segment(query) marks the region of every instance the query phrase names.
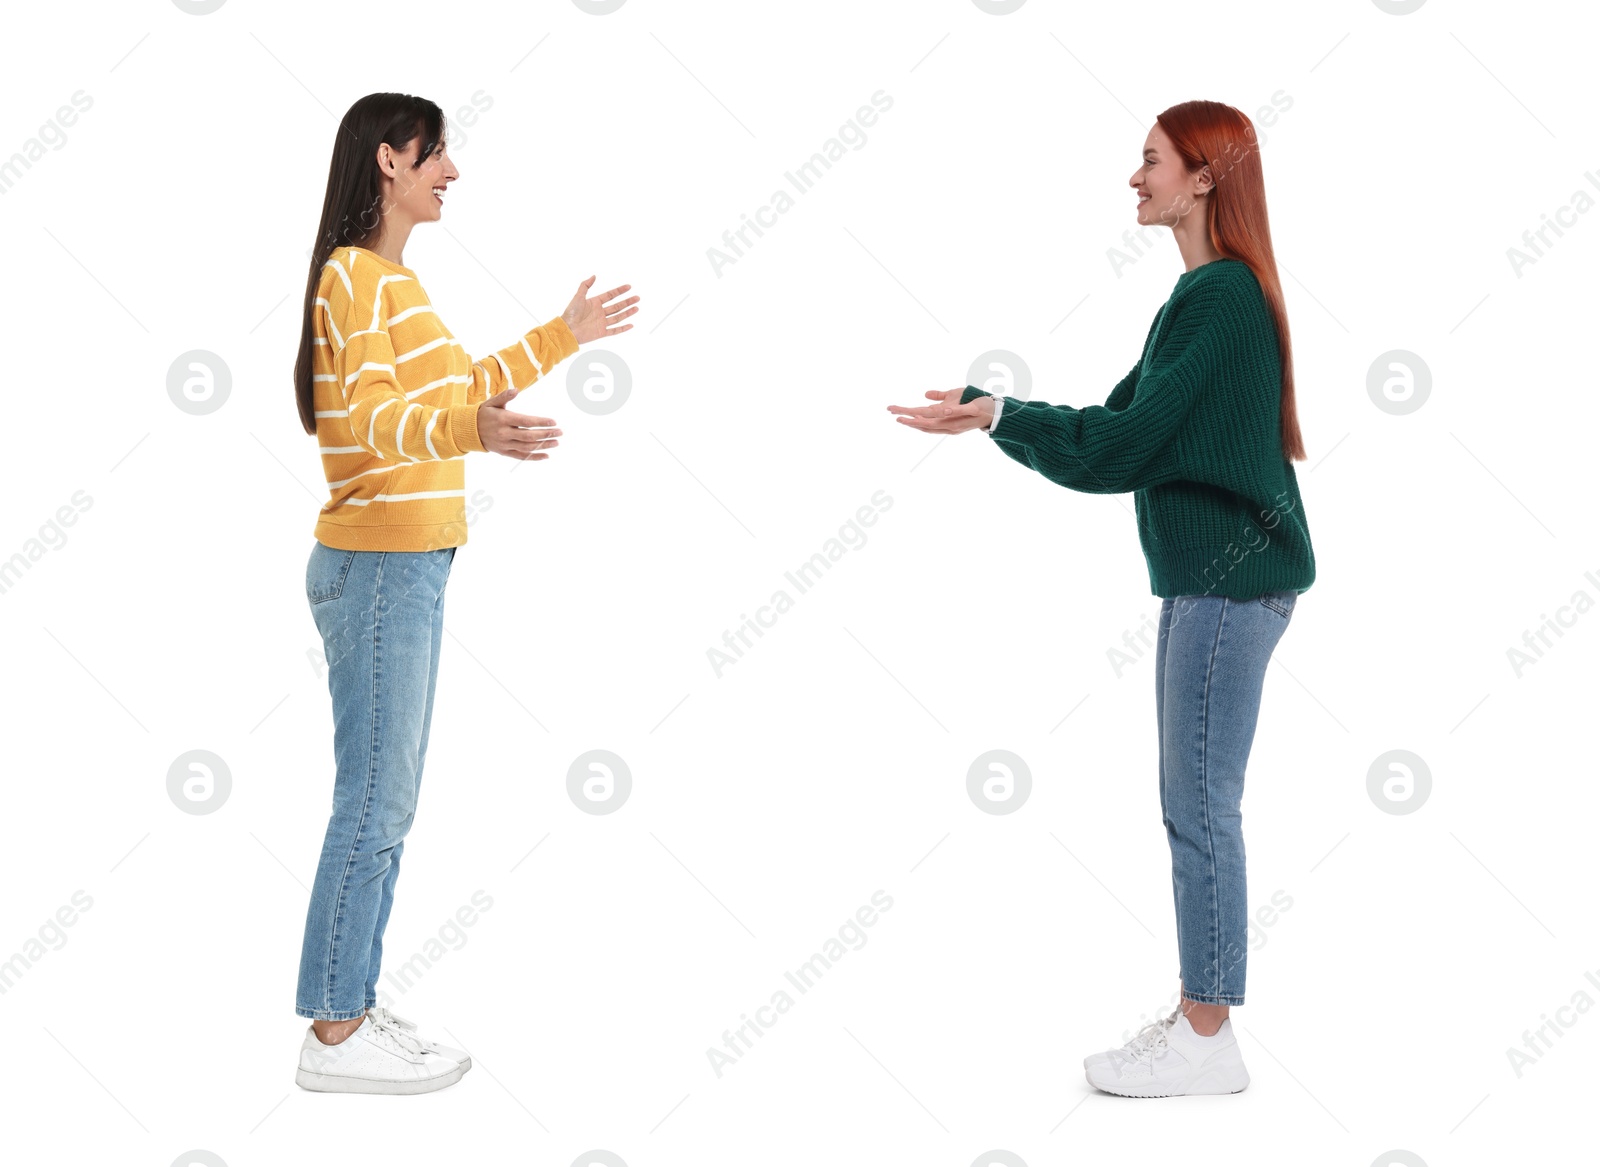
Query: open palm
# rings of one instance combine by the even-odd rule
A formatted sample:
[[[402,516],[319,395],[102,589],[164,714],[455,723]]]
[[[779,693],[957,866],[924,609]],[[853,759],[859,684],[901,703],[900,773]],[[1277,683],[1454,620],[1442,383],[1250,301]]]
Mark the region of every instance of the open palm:
[[[963,405],[960,400],[965,391],[964,387],[945,391],[928,390],[924,395],[939,404],[917,407],[907,407],[891,405],[887,407],[899,423],[930,433],[950,434],[985,428],[990,424],[994,408],[993,399],[987,396],[978,396]]]
[[[562,318],[580,344],[631,329],[634,325],[617,323],[636,313],[640,297],[635,296],[625,301],[615,302],[616,298],[630,290],[631,285],[622,285],[592,297],[585,297],[596,277],[592,276],[580,284],[574,297],[562,314]]]

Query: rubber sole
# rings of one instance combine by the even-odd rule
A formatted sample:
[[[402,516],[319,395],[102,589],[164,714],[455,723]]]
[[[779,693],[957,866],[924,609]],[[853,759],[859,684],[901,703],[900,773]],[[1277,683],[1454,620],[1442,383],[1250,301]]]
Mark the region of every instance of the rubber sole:
[[[1207,1072],[1199,1075],[1183,1089],[1173,1089],[1173,1083],[1150,1082],[1140,1083],[1118,1081],[1113,1083],[1097,1082],[1087,1069],[1085,1076],[1090,1085],[1100,1091],[1124,1097],[1145,1098],[1237,1094],[1249,1086],[1249,1076],[1240,1068],[1237,1073]]]
[[[298,1067],[295,1078],[296,1084],[307,1090],[319,1092],[340,1092],[397,1095],[413,1095],[442,1089],[459,1081],[467,1068],[466,1064],[458,1063],[451,1070],[428,1078],[409,1079],[375,1079],[339,1074],[324,1074]]]

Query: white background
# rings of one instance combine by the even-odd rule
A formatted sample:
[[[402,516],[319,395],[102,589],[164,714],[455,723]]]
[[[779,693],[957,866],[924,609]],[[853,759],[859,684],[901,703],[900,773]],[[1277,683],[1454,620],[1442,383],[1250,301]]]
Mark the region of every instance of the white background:
[[[10,664],[0,955],[20,950],[77,890],[93,903],[0,997],[7,1160],[168,1165],[198,1147],[237,1167],[295,1162],[571,1162],[595,1147],[648,1164],[895,1162],[965,1166],[998,1147],[1030,1164],[1182,1157],[1189,1163],[1374,1164],[1399,1147],[1432,1166],[1541,1159],[1576,1128],[1600,1040],[1593,1010],[1519,1078],[1506,1055],[1600,971],[1592,866],[1597,616],[1584,614],[1519,678],[1506,653],[1579,591],[1600,598],[1593,514],[1594,367],[1577,342],[1594,324],[1597,215],[1587,213],[1518,277],[1506,252],[1600,173],[1578,5],[1552,6],[1530,24],[1497,5],[1431,3],[1400,17],[1367,3],[1072,6],[1035,1],[1002,18],[960,1],[784,6],[629,3],[609,17],[542,5],[231,3],[203,17],[156,2],[38,7],[8,42],[0,158],[20,149],[81,88],[94,104],[2,199],[11,400],[1,559],[51,544],[0,597]],[[632,370],[632,398],[605,417],[575,407],[562,369],[517,402],[566,430],[548,463],[472,457],[467,489],[490,500],[455,559],[427,769],[385,951],[415,953],[480,889],[494,904],[393,1007],[475,1056],[460,1085],[412,1099],[310,1094],[294,1086],[298,944],[332,789],[331,709],[302,583],[325,481],[292,397],[299,308],[338,115],[372,90],[422,93],[453,113],[479,91],[493,100],[452,156],[461,171],[439,225],[419,225],[404,253],[454,332],[479,356],[557,314],[587,275],[643,296],[633,331],[606,343]],[[941,440],[898,426],[884,408],[962,384],[978,353],[1004,347],[1027,359],[1037,400],[1098,404],[1129,366],[1182,265],[1169,233],[1119,277],[1107,256],[1136,221],[1129,179],[1157,111],[1200,96],[1256,112],[1281,90],[1293,103],[1260,133],[1309,459],[1297,466],[1318,567],[1270,666],[1245,798],[1251,908],[1292,898],[1249,959],[1248,1004],[1233,1015],[1253,1085],[1237,1097],[1136,1102],[1093,1092],[1080,1061],[1170,1007],[1177,967],[1168,856],[1158,808],[1151,661],[1113,671],[1107,652],[1156,615],[1129,497],[1063,491],[973,434]],[[894,899],[867,937],[720,1079],[706,1055],[881,888]],[[893,504],[835,568],[719,679],[706,652],[882,490]],[[797,205],[719,277],[706,255],[881,88],[894,105]],[[967,766],[996,747],[1026,759],[1035,785],[1020,811],[985,815],[965,793]],[[591,748],[625,758],[634,790],[615,814],[581,814],[566,793],[567,766]],[[1366,793],[1369,766],[1395,748],[1426,760],[1433,794],[1415,814],[1385,814]],[[167,396],[168,366],[191,348],[221,356],[233,377],[223,408],[194,417]],[[166,793],[168,767],[197,748],[224,759],[233,790],[214,814],[182,814]],[[1389,349],[1413,351],[1433,375],[1426,405],[1396,417],[1367,395],[1370,364]],[[49,521],[80,490],[92,501],[60,539]]]

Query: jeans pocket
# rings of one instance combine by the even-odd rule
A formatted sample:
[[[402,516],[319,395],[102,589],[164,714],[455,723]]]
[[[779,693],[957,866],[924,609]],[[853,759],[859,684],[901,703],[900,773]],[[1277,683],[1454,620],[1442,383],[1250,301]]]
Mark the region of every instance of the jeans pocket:
[[[312,550],[307,566],[305,586],[308,602],[313,605],[336,599],[341,595],[344,582],[356,552],[352,550],[341,550],[327,547],[318,541]]]
[[[1291,590],[1270,593],[1265,593],[1259,597],[1260,603],[1284,618],[1289,620],[1298,594]]]

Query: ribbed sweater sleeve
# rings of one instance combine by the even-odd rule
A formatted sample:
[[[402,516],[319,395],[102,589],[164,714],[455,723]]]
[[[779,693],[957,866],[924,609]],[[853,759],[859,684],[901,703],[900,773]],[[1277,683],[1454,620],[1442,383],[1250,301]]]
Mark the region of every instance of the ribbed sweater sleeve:
[[[1121,411],[1131,401],[1142,370],[1143,362],[1142,357],[1132,369],[1113,389],[1104,403],[1104,408],[1113,411]]]
[[[1103,407],[1114,411],[1123,410],[1131,399],[1143,364],[1142,360],[1113,388]],[[1014,443],[1001,443],[999,448],[1014,460],[1033,469],[1037,469],[1028,456],[1025,447]],[[999,416],[984,433],[994,436],[994,432],[1004,418],[1005,411],[1023,403],[1008,397],[997,398],[995,409]],[[964,394],[963,403],[971,399]]]
[[[417,350],[397,356],[386,322],[385,285],[411,277],[383,271],[375,264],[357,262],[348,271],[338,265],[339,278],[332,283],[324,306],[336,380],[343,396],[352,435],[362,449],[381,458],[402,461],[444,460],[486,450],[476,427],[477,403],[437,408],[409,400],[396,377],[397,361],[421,355]]]
[[[1117,384],[1104,405],[1076,408],[1039,402],[1009,400],[991,436],[1009,456],[1060,485],[1088,493],[1120,493],[1133,491],[1184,478],[1186,443],[1181,440],[1184,425],[1202,394],[1215,388],[1219,373],[1227,367],[1237,342],[1235,300],[1240,291],[1239,270],[1200,281],[1168,308],[1172,318],[1165,336],[1153,352]],[[969,387],[962,397],[962,404],[983,391]]]

